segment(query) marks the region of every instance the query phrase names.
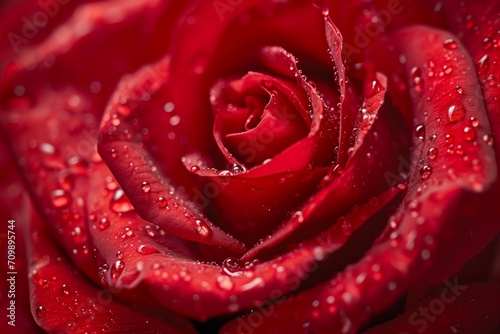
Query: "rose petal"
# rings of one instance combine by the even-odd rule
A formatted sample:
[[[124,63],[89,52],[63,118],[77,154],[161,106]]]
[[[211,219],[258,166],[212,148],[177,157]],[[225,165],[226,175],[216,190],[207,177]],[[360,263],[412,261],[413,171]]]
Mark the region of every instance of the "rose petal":
[[[176,315],[160,311],[157,316],[145,314],[132,306],[126,306],[113,297],[109,291],[100,289],[89,282],[54,246],[55,242],[36,214],[33,214],[31,226],[26,232],[30,237],[30,267],[33,280],[30,285],[32,315],[39,326],[48,332],[72,331],[76,328],[83,331],[110,330],[121,332],[134,328],[135,332],[148,333],[156,331],[178,333],[196,333],[190,322]]]
[[[5,312],[3,328],[12,332],[16,330],[21,333],[41,333],[40,328],[35,323],[30,310],[30,297],[29,293],[26,248],[27,242],[23,235],[23,229],[29,222],[29,218],[27,206],[29,199],[27,194],[23,193],[24,184],[16,165],[7,145],[2,139],[0,143],[0,190],[2,194],[0,198],[0,218],[3,222],[0,232],[0,243],[4,249],[1,257],[4,267],[0,275],[0,306]]]
[[[393,320],[366,331],[367,334],[384,333],[398,333],[430,330],[436,333],[442,333],[448,331],[464,333],[493,333],[500,325],[500,284],[495,282],[467,285],[459,284],[455,281],[447,281],[440,294],[430,297],[423,301],[418,306],[406,312]]]
[[[52,32],[49,37],[32,52],[23,53],[19,55],[0,88],[2,113],[0,119],[8,140],[25,175],[36,204],[50,223],[61,244],[82,271],[97,280],[94,258],[89,250],[94,247],[89,243],[86,225],[85,203],[82,199],[87,197],[88,190],[86,186],[87,165],[101,162],[95,151],[98,136],[97,124],[106,100],[122,73],[133,69],[137,61],[136,56],[128,57],[139,42],[131,33],[144,23],[144,17],[156,11],[148,1],[140,5],[128,2],[103,2],[96,7],[92,4],[83,5],[69,20],[65,28]],[[111,55],[117,54],[115,65],[109,67],[109,61],[88,51],[89,44]],[[111,23],[106,19],[119,10],[128,20]],[[82,34],[78,32],[83,22],[94,28]],[[97,71],[91,73],[87,71],[86,62],[92,63]],[[119,38],[122,34],[129,36],[126,41]],[[107,40],[117,40],[112,47]],[[74,62],[74,59],[82,59],[82,53],[85,61]],[[65,34],[67,38],[57,39],[61,34]],[[100,73],[99,68],[108,68]]]
[[[112,99],[104,115],[101,129],[102,139],[98,145],[98,151],[111,170],[135,208],[141,217],[162,227],[168,232],[185,239],[211,245],[220,245],[236,252],[241,251],[243,247],[241,243],[226,234],[215,226],[199,213],[195,207],[182,195],[176,193],[174,188],[160,172],[153,161],[143,149],[143,144],[129,134],[136,133],[131,118],[134,114],[128,105],[143,103],[143,96],[134,95],[133,91],[138,87],[146,87],[150,89],[146,94],[152,94],[158,87],[147,86],[149,68],[144,68],[128,81],[122,82],[122,89],[117,92]],[[165,67],[158,67],[155,72],[164,73]],[[162,82],[163,77],[158,76],[157,81]]]

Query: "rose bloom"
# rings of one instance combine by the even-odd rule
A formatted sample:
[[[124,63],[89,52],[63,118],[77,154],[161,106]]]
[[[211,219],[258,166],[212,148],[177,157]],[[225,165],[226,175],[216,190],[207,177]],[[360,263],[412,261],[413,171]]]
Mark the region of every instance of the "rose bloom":
[[[358,0],[354,1],[264,0],[111,0],[105,1],[21,0],[2,2],[0,16],[0,44],[1,210],[2,288],[0,296],[2,333],[449,333],[498,333],[500,329],[499,157],[500,133],[500,2],[493,0]]]

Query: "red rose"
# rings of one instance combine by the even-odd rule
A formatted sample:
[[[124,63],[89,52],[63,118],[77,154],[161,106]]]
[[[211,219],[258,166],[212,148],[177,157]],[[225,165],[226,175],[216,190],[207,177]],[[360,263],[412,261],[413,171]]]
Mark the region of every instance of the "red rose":
[[[131,0],[72,2],[65,0],[26,1],[4,5],[0,22],[3,75],[0,85],[2,143],[2,245],[5,294],[1,294],[3,332],[45,332],[238,333],[490,333],[500,328],[499,211],[500,186],[497,176],[500,117],[499,93],[500,5],[494,1],[383,0],[363,1],[189,1]]]

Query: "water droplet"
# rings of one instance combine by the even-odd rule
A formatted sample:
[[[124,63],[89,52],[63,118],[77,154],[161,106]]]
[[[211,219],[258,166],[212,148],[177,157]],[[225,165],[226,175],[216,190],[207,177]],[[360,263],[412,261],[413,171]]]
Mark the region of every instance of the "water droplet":
[[[408,207],[413,213],[417,213],[421,209],[422,205],[421,202],[420,202],[416,200],[413,200],[408,203]]]
[[[218,276],[217,279],[217,285],[222,289],[226,291],[230,291],[234,286],[234,284],[230,278],[226,276]]]
[[[157,201],[157,206],[160,208],[166,208],[168,204],[167,200],[162,196],[160,196]]]
[[[432,167],[428,165],[426,165],[422,167],[419,172],[422,178],[425,179],[429,178],[432,173]]]
[[[244,166],[236,165],[238,164],[233,164],[233,166],[231,168],[231,172],[235,174],[241,173],[246,171],[246,168]]]
[[[483,140],[487,145],[492,146],[493,146],[493,136],[489,135],[490,134],[486,134],[483,136]]]
[[[292,219],[296,219],[299,223],[302,223],[304,220],[304,216],[302,211],[297,211],[293,214]]]
[[[144,193],[149,193],[151,189],[150,184],[148,182],[144,181],[143,183],[142,181],[141,188]]]
[[[121,124],[121,120],[118,118],[118,114],[113,114],[112,116],[111,123],[112,125],[117,127],[118,126]]]
[[[461,86],[457,85],[455,88],[458,94],[462,95],[463,93],[463,88]]]
[[[484,50],[489,50],[493,45],[493,41],[489,38],[487,37],[483,39],[483,46]]]
[[[195,220],[196,230],[201,236],[206,237],[210,236],[211,232],[212,232],[208,224],[200,220]]]
[[[486,54],[478,61],[477,66],[477,68],[479,76],[485,76],[489,68],[490,64],[490,60],[488,55]]]
[[[192,166],[190,170],[191,170],[192,173],[198,173],[196,172],[200,171],[200,167],[196,165]]]
[[[130,115],[131,114],[131,110],[129,106],[123,104],[119,104],[115,107],[116,113],[124,117],[126,117]]]
[[[159,250],[153,247],[144,244],[139,246],[138,246],[136,250],[138,254],[144,255],[148,255],[156,253],[159,253]]]
[[[114,212],[119,213],[124,213],[129,212],[134,210],[134,208],[127,197],[124,193],[122,189],[117,189],[111,201],[111,208]]]
[[[464,138],[468,141],[472,141],[476,139],[476,130],[472,127],[467,127],[469,126],[465,127],[463,131],[464,133]]]
[[[47,312],[46,308],[42,306],[39,306],[37,307],[35,312],[37,317],[39,318],[43,318],[47,313]]]
[[[454,142],[454,138],[453,135],[449,134],[446,134],[445,137],[445,142],[448,144],[452,144]]]
[[[64,207],[70,204],[72,200],[71,196],[69,193],[62,189],[57,189],[51,193],[51,201],[54,207],[59,208]]]
[[[475,117],[470,117],[470,120],[469,118],[471,125],[475,128],[477,128],[479,125],[479,120]]]
[[[116,150],[115,149],[111,149],[110,152],[112,158],[116,158],[117,154]]]
[[[452,122],[457,122],[461,120],[465,117],[465,109],[461,106],[460,106],[453,105],[449,107],[448,112],[448,117],[451,123]]]
[[[417,92],[422,93],[423,91],[423,87],[424,83],[422,77],[422,72],[420,68],[418,67],[413,67],[411,70],[411,77],[413,81],[415,89]]]
[[[457,42],[455,40],[451,39],[446,39],[443,43],[444,47],[451,50],[456,49],[458,46]]]
[[[87,235],[86,233],[82,231],[82,228],[77,226],[71,232],[71,238],[75,244],[81,244],[87,241]]]
[[[423,140],[425,139],[426,132],[425,127],[424,125],[417,125],[415,129],[415,134],[418,139]]]
[[[120,276],[124,269],[125,264],[123,261],[119,260],[114,263],[114,264],[111,268],[110,275],[111,273],[111,277],[113,280],[117,280],[119,276]]]
[[[244,264],[238,258],[232,257],[228,257],[223,261],[222,266],[223,271],[227,274],[231,276],[238,276],[240,275],[244,268]]]
[[[174,103],[170,102],[167,102],[164,106],[164,111],[168,113],[172,112],[175,108],[175,107]]]
[[[443,72],[448,75],[449,74],[451,74],[453,70],[453,68],[451,66],[445,65],[443,67]]]
[[[129,237],[130,237],[134,235],[134,232],[128,227],[126,227],[123,233],[123,234],[122,238]]]
[[[120,259],[119,260],[123,259],[124,253],[121,251],[117,251],[116,256],[116,258]]]
[[[98,227],[100,231],[106,230],[110,225],[110,221],[105,217],[103,217],[99,222]]]
[[[373,80],[370,86],[371,91],[367,94],[368,97],[372,97],[379,93],[381,90],[382,92],[383,87],[379,80],[375,79],[376,80]]]
[[[170,118],[169,123],[173,126],[175,126],[179,124],[181,120],[180,116],[176,115]]]
[[[68,296],[70,293],[68,286],[65,284],[64,283],[61,287],[61,291],[64,295]]]
[[[434,147],[431,147],[428,151],[427,155],[429,159],[434,160],[438,155],[438,149]]]

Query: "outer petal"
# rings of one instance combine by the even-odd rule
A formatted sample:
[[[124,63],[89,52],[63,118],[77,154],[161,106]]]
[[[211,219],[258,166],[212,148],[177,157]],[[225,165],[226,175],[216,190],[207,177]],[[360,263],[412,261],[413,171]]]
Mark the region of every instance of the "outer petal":
[[[27,234],[30,241],[31,275],[33,279],[30,285],[32,314],[39,325],[48,332],[103,331],[120,333],[132,330],[138,333],[162,332],[167,333],[197,333],[189,321],[177,315],[149,310],[149,314],[143,313],[144,309],[140,310],[137,306],[132,305],[128,306],[117,300],[109,291],[101,289],[89,282],[67,259],[55,246],[55,242],[38,216],[34,213]]]
[[[500,327],[500,283],[492,282],[469,285],[462,285],[455,281],[448,281],[439,294],[429,297],[418,306],[409,310],[395,319],[369,330],[363,333],[372,334],[381,333],[410,333],[414,332],[443,333],[447,331],[465,333],[494,333]]]
[[[29,222],[28,207],[29,201],[28,196],[24,192],[24,183],[5,142],[1,139],[0,144],[0,190],[2,194],[0,198],[0,218],[3,223],[0,232],[0,244],[2,248],[2,271],[0,275],[0,306],[5,314],[0,327],[10,333],[42,333],[31,315],[28,283],[28,263],[26,247],[27,243],[22,231]],[[13,307],[11,301],[15,302]]]
[[[118,5],[115,1],[79,7],[64,27],[55,31],[32,52],[20,54],[2,79],[0,87],[1,125],[29,184],[29,190],[35,198],[35,203],[49,221],[63,247],[83,271],[96,279],[95,263],[91,253],[92,246],[89,242],[86,226],[85,198],[88,190],[86,186],[87,165],[101,161],[96,152],[98,118],[109,95],[123,71],[129,71],[136,67],[139,60],[137,56],[130,56],[139,38],[131,38],[144,21],[143,16],[156,15],[156,1],[146,2],[139,5],[131,1],[120,1]],[[111,55],[118,54],[113,65],[91,51],[100,46]],[[74,63],[74,59],[81,59],[82,54],[85,61],[95,65],[96,72],[88,71],[84,61]],[[107,39],[115,40],[116,44],[110,49]],[[82,22],[86,22],[88,30],[82,29]],[[126,40],[119,38],[123,34],[128,36]],[[123,17],[115,17],[118,10]],[[99,71],[106,66],[110,71]]]

